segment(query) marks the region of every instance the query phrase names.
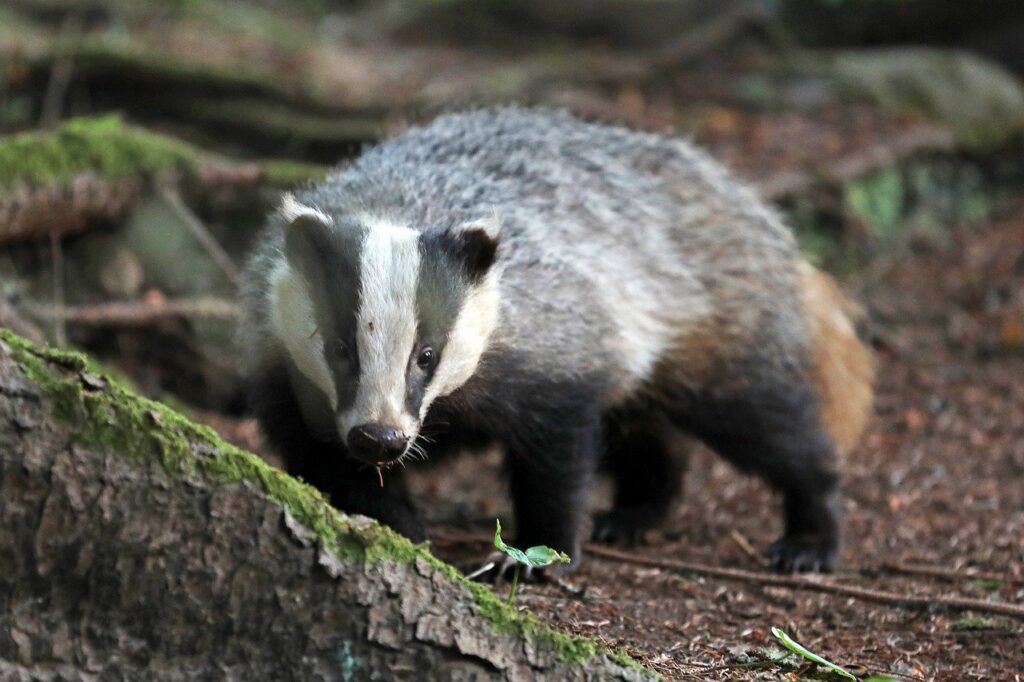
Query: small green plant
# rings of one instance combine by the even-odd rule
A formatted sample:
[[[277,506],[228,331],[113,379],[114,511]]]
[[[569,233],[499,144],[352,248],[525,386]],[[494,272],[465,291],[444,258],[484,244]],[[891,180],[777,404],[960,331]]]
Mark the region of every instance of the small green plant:
[[[511,586],[507,601],[511,604],[514,599],[520,573],[521,566],[525,565],[531,568],[538,568],[557,563],[570,563],[571,559],[568,555],[543,545],[527,548],[525,551],[505,544],[501,537],[501,527],[500,520],[496,519],[496,529],[494,537],[494,547],[513,559],[516,563]]]
[[[956,621],[950,626],[953,631],[970,631],[989,630],[995,627],[995,622],[991,619],[980,617],[965,617]]]
[[[771,631],[774,636],[781,641],[786,648],[815,663],[825,666],[841,676],[856,682],[858,678],[847,670],[835,664],[812,652],[793,640],[783,631],[776,627],[772,627]]]

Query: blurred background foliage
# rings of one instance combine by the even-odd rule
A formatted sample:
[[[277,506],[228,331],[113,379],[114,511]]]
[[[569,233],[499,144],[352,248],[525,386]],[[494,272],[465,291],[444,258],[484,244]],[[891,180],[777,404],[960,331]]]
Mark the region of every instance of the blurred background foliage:
[[[238,269],[257,230],[283,190],[318,178],[368,144],[446,110],[512,102],[569,108],[585,117],[690,136],[751,182],[787,213],[813,258],[840,273],[861,273],[874,256],[918,239],[939,239],[950,226],[983,219],[1019,188],[1024,117],[1024,3],[1010,0],[970,3],[953,0],[520,0],[2,0],[0,12],[0,320],[43,337],[84,347],[128,372],[147,392],[232,416],[242,411],[231,347]]]

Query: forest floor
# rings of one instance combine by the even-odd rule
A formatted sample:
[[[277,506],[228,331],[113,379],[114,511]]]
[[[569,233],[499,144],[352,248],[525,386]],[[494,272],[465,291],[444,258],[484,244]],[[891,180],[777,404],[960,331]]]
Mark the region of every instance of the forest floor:
[[[792,69],[785,51],[745,29],[698,51],[706,54],[640,69],[636,56],[603,48],[519,48],[497,56],[472,45],[403,46],[373,35],[344,38],[360,24],[284,21],[261,11],[262,39],[252,32],[253,16],[237,17],[245,3],[225,3],[213,22],[208,15],[221,3],[193,4],[202,16],[145,13],[97,25],[65,84],[66,116],[122,111],[129,121],[182,136],[227,155],[334,164],[367,142],[445,109],[510,100],[567,107],[585,116],[689,135],[785,209],[796,228],[824,227],[844,283],[866,307],[865,329],[877,352],[876,415],[863,443],[845,462],[843,564],[839,572],[813,580],[929,599],[963,597],[1024,606],[1024,194],[984,220],[926,229],[910,224],[902,205],[923,179],[939,177],[928,196],[977,205],[971,173],[962,185],[950,167],[974,169],[978,153],[965,153],[951,129],[919,115],[897,114],[869,98],[836,99],[824,80]],[[758,553],[781,532],[779,501],[762,483],[738,473],[711,452],[696,446],[680,503],[666,526],[626,553],[635,561],[589,555],[565,585],[525,584],[516,602],[563,630],[598,637],[672,679],[770,679],[823,676],[792,657],[780,662],[781,645],[770,633],[777,626],[810,649],[853,670],[916,680],[1024,679],[1024,621],[984,612],[894,607],[835,594],[639,565],[635,559],[664,558],[767,575]],[[129,376],[141,391],[183,407],[236,443],[267,456],[254,421],[240,416],[238,373],[219,369],[208,382],[195,380],[201,325],[175,318],[157,325],[71,325],[69,340]],[[495,518],[511,519],[498,453],[485,453],[409,470],[438,555],[464,567],[487,555]],[[7,97],[0,110],[0,133],[27,129],[45,103],[63,61],[38,51],[76,24],[37,26],[50,12],[21,16],[4,7],[0,19],[0,72]],[[270,203],[223,209],[210,200],[193,207],[238,262]],[[128,300],[151,294],[181,299],[196,293],[186,286],[173,289],[170,265],[142,260],[147,268]],[[27,266],[21,299],[45,301],[54,284],[44,268]],[[127,230],[125,218],[66,241],[67,262],[74,264],[77,246]],[[0,259],[49,263],[46,250],[33,245],[0,250]],[[845,247],[876,250],[866,261],[847,268]],[[986,82],[973,76],[939,84],[938,94]],[[74,284],[68,286],[69,304],[105,303],[101,295],[77,298]],[[955,98],[955,113],[985,99],[972,93]],[[200,254],[192,253],[184,262],[189,285]],[[596,509],[609,497],[605,481],[593,495]],[[929,88],[900,86],[915,97]],[[1011,164],[1021,173],[1019,145]],[[233,288],[214,292],[230,301]],[[176,59],[192,67],[181,76]]]
[[[1024,208],[1022,200],[983,225],[967,226],[940,240],[921,240],[895,256],[863,294],[877,343],[878,379],[875,419],[862,445],[845,463],[845,546],[841,571],[822,580],[905,595],[970,597],[1021,604],[1024,597]],[[1024,672],[1024,622],[988,614],[894,608],[831,594],[681,575],[672,571],[589,555],[570,581],[584,592],[573,595],[557,585],[522,586],[516,601],[562,629],[593,636],[625,650],[668,677],[690,679],[778,679],[780,671],[800,675],[800,665],[780,666],[770,660],[780,647],[769,631],[776,625],[813,651],[853,669],[927,680],[1019,679]],[[741,475],[701,447],[693,455],[682,500],[665,531],[649,534],[644,545],[628,551],[636,557],[665,557],[758,571],[764,568],[749,547],[765,548],[780,531],[778,501],[762,483]],[[433,520],[438,554],[462,563],[486,551],[485,542],[474,546],[466,530],[486,539],[496,518],[511,515],[500,487],[500,459],[488,454],[418,474],[418,491]],[[948,578],[901,574],[898,567],[930,567],[950,572]]]

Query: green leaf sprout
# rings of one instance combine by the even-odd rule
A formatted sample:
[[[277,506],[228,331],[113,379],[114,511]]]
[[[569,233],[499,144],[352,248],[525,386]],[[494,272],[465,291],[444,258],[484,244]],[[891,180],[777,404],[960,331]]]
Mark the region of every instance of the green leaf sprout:
[[[512,604],[518,582],[521,566],[523,565],[533,568],[539,568],[558,563],[570,563],[572,559],[566,554],[543,545],[535,546],[528,548],[524,551],[506,544],[501,537],[501,527],[500,520],[496,519],[496,529],[494,537],[494,547],[513,559],[516,563],[512,584],[507,601]]]

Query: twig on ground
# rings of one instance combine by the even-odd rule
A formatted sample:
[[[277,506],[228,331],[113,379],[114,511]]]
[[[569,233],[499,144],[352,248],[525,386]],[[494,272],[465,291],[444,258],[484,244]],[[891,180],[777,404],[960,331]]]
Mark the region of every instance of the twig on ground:
[[[745,554],[761,566],[766,567],[770,566],[770,561],[762,554],[756,550],[743,534],[733,528],[730,535],[733,540]]]
[[[585,598],[587,590],[585,586],[579,586],[561,577],[554,575],[549,575],[547,579],[556,586],[565,594],[576,599],[581,599]]]
[[[805,590],[838,595],[893,607],[903,607],[913,609],[943,609],[953,611],[972,611],[992,613],[1024,620],[1024,606],[969,598],[953,597],[936,597],[907,595],[821,581],[815,578],[784,575],[715,566],[660,557],[644,556],[590,543],[584,545],[584,552],[594,556],[639,565],[656,567],[679,572],[795,590]],[[446,531],[435,539],[441,544],[480,543],[488,541],[482,534]]]
[[[884,563],[879,567],[882,571],[896,574],[939,578],[951,581],[961,581],[978,580],[1004,583],[1013,585],[1024,584],[1024,578],[988,572],[976,572],[969,569],[962,571],[937,567],[909,565],[898,563]]]
[[[904,595],[866,588],[830,583],[807,577],[776,575],[731,568],[719,567],[658,557],[642,556],[588,543],[585,547],[586,552],[598,557],[692,574],[797,590],[806,590],[832,594],[889,606],[919,609],[943,609],[953,611],[973,611],[997,614],[1024,620],[1024,606],[968,598],[954,597]]]

